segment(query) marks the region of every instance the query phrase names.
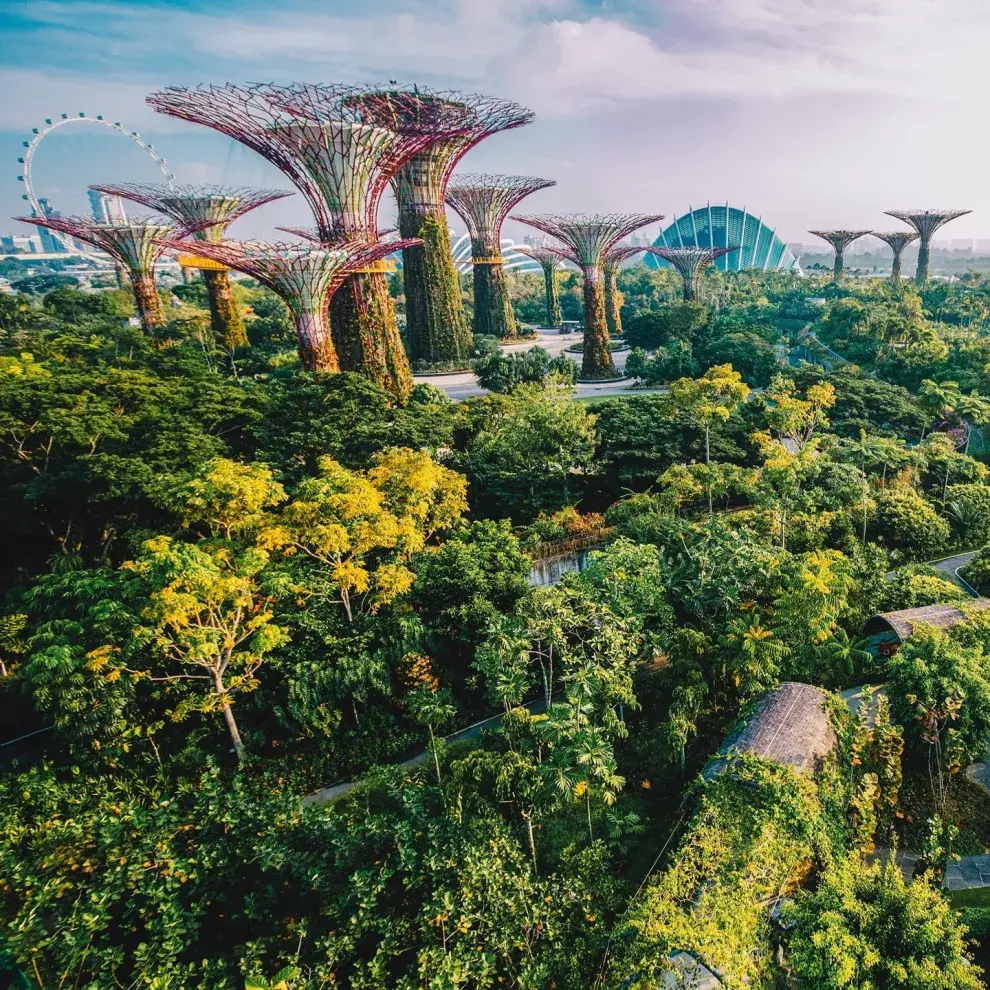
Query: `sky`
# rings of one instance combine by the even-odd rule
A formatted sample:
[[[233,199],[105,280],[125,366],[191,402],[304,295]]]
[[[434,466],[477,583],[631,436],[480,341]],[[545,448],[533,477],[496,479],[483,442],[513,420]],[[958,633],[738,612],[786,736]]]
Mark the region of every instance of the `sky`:
[[[884,209],[958,207],[975,211],[943,229],[944,237],[990,237],[990,185],[985,178],[990,139],[985,117],[990,78],[990,3],[984,0],[379,0],[175,0],[168,2],[61,0],[2,0],[0,19],[0,209],[6,217],[23,211],[17,161],[22,143],[47,118],[82,111],[120,121],[155,145],[179,180],[289,187],[280,173],[249,151],[210,130],[159,116],[143,103],[147,93],[161,86],[233,81],[413,81],[508,97],[536,111],[534,124],[485,140],[465,158],[460,170],[546,176],[558,184],[526,201],[530,212],[634,211],[678,216],[691,205],[727,201],[761,215],[785,240],[811,242],[809,227],[897,229]],[[127,139],[95,127],[71,126],[42,141],[33,172],[36,189],[64,213],[86,212],[85,189],[93,181],[154,181],[155,165]],[[270,235],[275,224],[307,222],[307,207],[297,196],[238,221],[233,236]],[[520,237],[526,229],[509,224],[505,234]],[[0,232],[18,228],[0,220]]]

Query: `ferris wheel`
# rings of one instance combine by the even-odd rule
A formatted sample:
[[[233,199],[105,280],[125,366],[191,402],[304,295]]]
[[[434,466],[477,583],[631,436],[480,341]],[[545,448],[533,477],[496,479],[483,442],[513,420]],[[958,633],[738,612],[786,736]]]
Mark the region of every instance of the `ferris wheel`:
[[[170,187],[174,182],[174,177],[168,168],[166,161],[157,154],[153,145],[146,143],[136,131],[129,131],[119,122],[109,122],[101,115],[90,117],[81,112],[74,116],[63,113],[58,119],[47,118],[42,128],[32,128],[32,139],[22,142],[26,150],[23,156],[17,159],[24,169],[17,179],[26,186],[21,198],[29,202],[33,215],[44,215],[45,211],[36,195],[32,178],[32,165],[34,157],[41,142],[54,131],[67,125],[80,124],[101,126],[125,136],[145,151],[165,177],[166,182]],[[59,232],[52,231],[52,235],[68,250],[75,250],[75,245],[70,237]]]

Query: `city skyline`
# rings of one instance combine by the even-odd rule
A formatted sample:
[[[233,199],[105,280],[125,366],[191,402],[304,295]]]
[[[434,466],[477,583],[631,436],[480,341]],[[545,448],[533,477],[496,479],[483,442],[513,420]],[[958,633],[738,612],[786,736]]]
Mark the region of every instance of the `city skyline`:
[[[990,194],[967,162],[980,160],[987,141],[968,121],[990,72],[982,63],[978,43],[990,21],[990,11],[972,0],[962,0],[948,12],[927,0],[840,1],[821,7],[802,0],[725,0],[593,3],[586,0],[536,0],[485,7],[463,0],[426,3],[382,1],[371,16],[356,2],[336,4],[333,15],[308,0],[290,0],[276,9],[250,0],[158,3],[12,0],[0,16],[0,81],[18,97],[0,108],[0,204],[8,217],[24,211],[16,176],[21,143],[46,117],[81,111],[121,120],[155,143],[181,181],[278,185],[278,173],[224,137],[156,115],[143,101],[148,92],[161,85],[252,79],[378,81],[391,78],[454,86],[518,100],[538,112],[536,123],[486,142],[467,156],[461,170],[538,173],[558,180],[542,199],[548,210],[646,209],[674,217],[702,204],[730,202],[765,218],[790,244],[818,225],[884,228],[883,209],[942,204],[968,206],[975,212],[952,223],[952,239],[984,238],[990,231]],[[53,137],[37,158],[38,189],[61,213],[84,212],[89,182],[154,180],[153,166],[116,134]],[[250,236],[309,219],[305,204],[296,197],[242,221],[235,233]],[[927,144],[911,136],[937,119],[947,140]],[[892,170],[890,149],[899,143],[911,149]],[[505,234],[519,239],[523,232],[510,221]],[[0,229],[22,234],[12,221]]]

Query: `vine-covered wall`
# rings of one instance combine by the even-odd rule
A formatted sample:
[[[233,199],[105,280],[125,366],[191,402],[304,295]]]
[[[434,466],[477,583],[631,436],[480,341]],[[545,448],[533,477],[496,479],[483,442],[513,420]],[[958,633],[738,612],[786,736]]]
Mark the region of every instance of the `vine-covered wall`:
[[[147,271],[133,271],[131,275],[131,284],[134,295],[138,315],[145,330],[150,332],[159,327],[163,326],[166,322],[163,308],[153,274]]]
[[[202,274],[206,285],[211,314],[211,324],[213,333],[228,348],[243,347],[249,343],[243,319],[233,298],[228,271],[204,270]]]
[[[384,271],[371,271],[352,274],[333,295],[329,308],[329,321],[341,369],[363,373],[403,401],[412,392],[413,382],[409,363],[399,335],[393,303]]]
[[[502,339],[510,339],[518,336],[518,329],[512,307],[504,265],[500,263],[475,263],[473,267],[474,297],[474,333],[496,336]]]
[[[585,379],[603,379],[615,377],[615,370],[609,346],[609,334],[606,320],[604,282],[601,268],[588,266],[584,270],[584,328],[583,356],[581,377]]]
[[[443,207],[425,210],[400,204],[399,229],[402,238],[420,238],[423,244],[403,250],[403,272],[406,300],[407,330],[411,358],[429,363],[467,363],[471,352],[471,334],[461,303],[459,282],[453,260],[446,216]]]

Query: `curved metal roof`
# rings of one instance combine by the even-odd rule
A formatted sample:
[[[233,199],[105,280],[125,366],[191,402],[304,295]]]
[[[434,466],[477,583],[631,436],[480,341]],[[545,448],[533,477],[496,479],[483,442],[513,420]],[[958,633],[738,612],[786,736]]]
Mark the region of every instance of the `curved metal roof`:
[[[715,260],[714,265],[719,271],[746,269],[775,270],[800,270],[797,259],[775,232],[762,218],[730,205],[709,205],[694,209],[676,219],[662,231],[653,245],[672,247],[723,247],[739,245],[739,250]],[[652,255],[646,255],[645,262],[651,268],[669,267],[669,263]]]

